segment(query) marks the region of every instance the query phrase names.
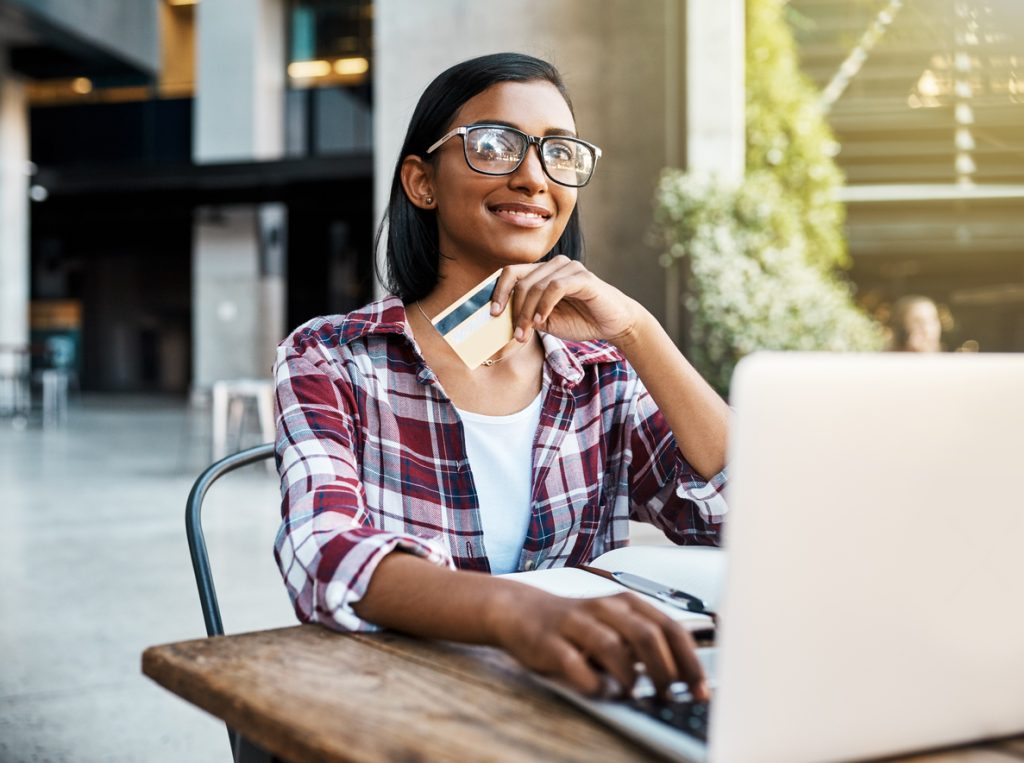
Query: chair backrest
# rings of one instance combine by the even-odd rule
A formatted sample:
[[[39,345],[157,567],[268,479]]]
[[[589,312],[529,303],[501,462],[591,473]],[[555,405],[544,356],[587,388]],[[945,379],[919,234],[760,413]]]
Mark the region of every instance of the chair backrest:
[[[274,455],[274,443],[266,443],[228,456],[217,461],[206,469],[196,480],[187,499],[185,518],[186,532],[202,610],[208,636],[223,635],[224,630],[201,522],[202,503],[208,490],[216,480],[230,472]]]

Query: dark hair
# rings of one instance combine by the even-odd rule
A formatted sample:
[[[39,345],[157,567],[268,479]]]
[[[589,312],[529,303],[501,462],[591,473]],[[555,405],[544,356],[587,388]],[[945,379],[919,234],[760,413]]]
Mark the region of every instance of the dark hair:
[[[375,250],[379,250],[380,242],[387,224],[386,253],[386,272],[379,275],[386,288],[407,302],[421,299],[435,288],[439,274],[438,230],[434,211],[419,209],[408,200],[401,182],[401,170],[404,158],[413,155],[432,162],[425,150],[444,134],[455,114],[467,101],[498,82],[548,81],[559,90],[574,116],[572,104],[560,74],[554,66],[542,60],[520,53],[498,53],[467,60],[444,71],[431,82],[421,96],[413,113],[394,172],[388,207],[375,237]],[[558,242],[544,260],[559,252],[576,261],[583,258],[583,242],[577,203]]]

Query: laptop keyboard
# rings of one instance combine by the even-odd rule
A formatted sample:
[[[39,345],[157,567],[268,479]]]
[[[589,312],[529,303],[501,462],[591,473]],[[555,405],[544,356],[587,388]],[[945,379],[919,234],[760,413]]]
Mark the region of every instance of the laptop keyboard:
[[[709,702],[697,702],[690,700],[667,699],[653,695],[638,697],[634,696],[624,702],[629,707],[665,724],[706,742],[708,730],[709,712]]]

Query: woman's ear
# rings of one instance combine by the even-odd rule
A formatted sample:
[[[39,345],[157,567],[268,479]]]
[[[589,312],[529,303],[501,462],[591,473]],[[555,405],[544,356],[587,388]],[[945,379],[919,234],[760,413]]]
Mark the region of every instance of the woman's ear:
[[[433,190],[433,167],[418,156],[410,155],[403,159],[400,176],[404,192],[411,203],[421,209],[435,209],[436,201]]]

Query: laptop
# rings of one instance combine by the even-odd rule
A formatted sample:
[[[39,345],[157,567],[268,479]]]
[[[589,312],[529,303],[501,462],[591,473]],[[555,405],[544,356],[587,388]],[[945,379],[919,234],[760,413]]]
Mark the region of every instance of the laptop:
[[[586,699],[562,687],[553,688],[599,717],[671,759],[717,763],[793,763],[867,759],[1019,734],[1024,724],[1024,355],[841,355],[765,353],[745,358],[736,369],[730,401],[736,411],[730,441],[730,508],[724,539],[729,561],[724,580],[715,647],[701,651],[714,698],[697,719],[679,716],[670,724],[635,699],[628,703]]]

